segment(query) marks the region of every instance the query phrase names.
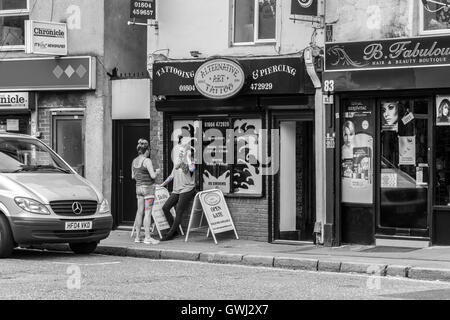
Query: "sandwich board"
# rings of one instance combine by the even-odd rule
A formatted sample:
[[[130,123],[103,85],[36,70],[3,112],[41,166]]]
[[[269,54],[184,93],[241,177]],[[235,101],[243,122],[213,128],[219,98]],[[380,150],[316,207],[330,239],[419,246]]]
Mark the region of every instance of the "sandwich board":
[[[151,217],[154,223],[154,226],[156,229],[160,238],[162,238],[161,231],[166,230],[171,228],[166,218],[162,209],[165,203],[170,195],[166,188],[161,187],[155,189],[155,196],[144,197],[145,205],[144,214],[148,215],[151,208]],[[170,211],[175,220],[176,213],[173,207]],[[185,235],[180,224],[179,228],[182,235]],[[131,237],[133,237],[135,230],[135,224],[132,231]]]
[[[221,233],[229,231],[234,231],[237,240],[238,238],[239,240],[237,232],[224,197],[222,191],[218,189],[212,189],[197,193],[194,199],[185,240],[187,242],[190,231],[201,229],[207,227],[208,229],[207,236],[208,238],[210,231],[217,246],[217,240],[215,235]]]

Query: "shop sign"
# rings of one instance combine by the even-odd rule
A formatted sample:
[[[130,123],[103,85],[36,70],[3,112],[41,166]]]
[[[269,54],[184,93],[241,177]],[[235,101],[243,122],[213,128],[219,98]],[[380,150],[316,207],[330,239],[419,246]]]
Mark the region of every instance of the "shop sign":
[[[29,109],[29,93],[27,92],[2,92],[4,93],[0,93],[0,110],[25,110]]]
[[[190,215],[188,228],[186,234],[186,242],[190,232],[204,226],[204,218],[206,218],[208,228],[211,233],[216,244],[217,242],[215,235],[221,233],[229,231],[234,231],[236,238],[238,239],[237,232],[227,205],[223,193],[217,189],[212,189],[214,190],[203,191],[196,194]]]
[[[155,20],[156,18],[156,0],[131,0],[130,2],[131,6],[130,11],[130,17],[133,19],[142,19],[149,20],[147,19]]]
[[[27,20],[25,22],[25,45],[27,54],[41,54],[46,55],[67,56],[67,27],[66,23],[46,22]]]
[[[83,56],[78,57],[72,56],[70,57],[62,57],[57,59],[48,57],[28,59],[6,59],[1,61],[0,68],[0,91],[41,91],[72,90],[92,90],[96,88],[96,61],[95,57]]]
[[[325,71],[346,71],[357,70],[380,69],[391,69],[430,66],[437,66],[450,65],[450,37],[446,36],[435,36],[431,37],[401,38],[373,41],[335,43],[325,43],[325,50],[326,54]]]
[[[318,1],[316,0],[291,0],[291,14],[296,15],[300,15],[317,16],[318,14]]]
[[[212,99],[224,99],[229,98],[239,93],[244,84],[245,78],[244,72],[240,65],[232,60],[224,59],[214,59],[206,62],[197,69],[194,78],[194,83],[197,90],[203,95]]]
[[[153,69],[153,94],[159,96],[197,96],[205,93],[205,96],[210,95],[212,99],[222,99],[221,94],[227,95],[223,92],[219,90],[222,85],[212,81],[223,81],[224,85],[229,81],[234,81],[233,94],[245,94],[249,95],[272,94],[293,94],[304,93],[307,85],[312,88],[312,84],[310,79],[305,72],[305,66],[303,58],[299,56],[291,56],[289,57],[254,58],[238,59],[239,65],[230,60],[226,59],[215,59],[208,62],[203,61],[163,61],[155,63]],[[239,73],[235,76],[226,74],[230,71],[216,70],[206,77],[205,72],[209,70],[208,68],[220,68],[214,63],[220,60],[225,60],[234,67],[240,67],[243,71],[241,84],[241,76]],[[220,77],[225,73],[225,78]],[[217,78],[212,77],[213,73]],[[242,89],[238,88],[243,84]]]

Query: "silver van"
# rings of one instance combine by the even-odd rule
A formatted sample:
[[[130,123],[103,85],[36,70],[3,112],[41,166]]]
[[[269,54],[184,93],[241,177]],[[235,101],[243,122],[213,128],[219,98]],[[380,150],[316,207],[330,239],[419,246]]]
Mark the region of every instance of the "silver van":
[[[88,181],[79,175],[60,157],[42,142],[34,137],[18,134],[0,133],[0,258],[10,256],[14,248],[20,245],[29,245],[49,243],[68,243],[72,251],[79,254],[88,254],[95,250],[99,241],[108,237],[111,231],[113,222],[108,203],[101,193]]]

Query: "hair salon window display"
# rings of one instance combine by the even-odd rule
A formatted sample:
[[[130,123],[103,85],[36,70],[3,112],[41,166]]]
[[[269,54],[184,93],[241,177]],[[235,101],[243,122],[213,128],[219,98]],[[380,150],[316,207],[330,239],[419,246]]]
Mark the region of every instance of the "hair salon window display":
[[[372,188],[372,178],[373,174],[372,170],[373,144],[373,127],[372,111],[368,104],[363,101],[351,101],[345,106],[344,119],[342,130],[341,163],[342,167],[342,201],[352,203],[370,203],[373,201]]]

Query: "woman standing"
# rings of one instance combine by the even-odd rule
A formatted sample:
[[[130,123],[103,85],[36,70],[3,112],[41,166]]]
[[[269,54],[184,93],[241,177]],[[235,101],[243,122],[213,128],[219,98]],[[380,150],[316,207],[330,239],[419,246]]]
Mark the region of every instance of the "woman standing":
[[[173,189],[172,193],[162,208],[165,216],[171,226],[170,230],[168,232],[160,241],[165,241],[173,239],[181,222],[184,213],[188,210],[188,206],[190,202],[195,196],[195,176],[194,178],[195,165],[192,161],[189,142],[191,140],[184,141],[181,135],[178,139],[178,144],[175,148],[174,157],[174,167],[171,174],[169,176],[160,187],[164,187],[173,180]],[[176,215],[174,220],[170,212],[171,208],[175,206]]]
[[[149,157],[149,144],[147,140],[139,138],[137,148],[138,156],[132,161],[132,177],[136,182],[137,211],[134,225],[136,229],[136,233],[135,242],[137,243],[141,242],[140,237],[140,232],[143,218],[145,211],[145,198],[150,198],[149,201],[150,209],[149,213],[144,216],[144,227],[145,237],[143,242],[146,244],[157,244],[160,242],[150,236],[151,209],[154,201],[155,187],[155,179],[160,170],[160,169],[154,170],[151,159]]]

